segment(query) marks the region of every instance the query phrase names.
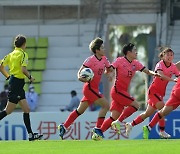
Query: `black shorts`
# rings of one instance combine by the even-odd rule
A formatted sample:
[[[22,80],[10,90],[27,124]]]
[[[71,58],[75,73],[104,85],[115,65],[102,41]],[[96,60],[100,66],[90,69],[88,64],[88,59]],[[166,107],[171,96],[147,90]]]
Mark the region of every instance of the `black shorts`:
[[[25,83],[24,79],[20,79],[15,77],[13,75],[10,77],[9,84],[9,91],[8,98],[9,102],[16,104],[20,101],[20,100],[25,99],[25,92],[23,88],[25,84]]]

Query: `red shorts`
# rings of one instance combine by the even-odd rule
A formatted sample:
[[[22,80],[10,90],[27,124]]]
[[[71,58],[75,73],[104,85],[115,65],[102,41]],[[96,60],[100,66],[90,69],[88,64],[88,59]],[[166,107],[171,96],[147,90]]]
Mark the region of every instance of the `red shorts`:
[[[174,87],[170,96],[170,97],[166,103],[165,106],[173,106],[173,110],[177,108],[180,104],[180,86],[179,88],[175,87]]]
[[[82,91],[84,96],[83,97],[81,100],[81,102],[83,102],[87,101],[89,105],[93,104],[94,102],[100,98],[104,97],[103,96],[99,91],[99,89],[95,89],[90,86],[90,84],[84,84],[83,91]]]
[[[112,87],[111,92],[112,101],[111,104],[110,111],[115,110],[121,113],[125,106],[129,106],[135,99],[131,96],[130,95],[128,92],[124,91],[117,91],[115,87]]]
[[[149,93],[148,98],[148,104],[154,108],[157,109],[156,106],[157,103],[161,101],[163,101],[163,96],[159,95],[161,94],[155,93]]]

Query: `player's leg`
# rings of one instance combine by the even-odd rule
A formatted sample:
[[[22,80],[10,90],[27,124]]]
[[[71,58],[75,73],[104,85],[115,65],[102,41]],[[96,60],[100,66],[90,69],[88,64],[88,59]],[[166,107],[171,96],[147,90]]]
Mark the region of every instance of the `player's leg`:
[[[95,105],[96,104],[101,106],[100,112],[99,110],[98,118],[96,124],[96,128],[101,128],[101,126],[104,121],[106,114],[109,109],[109,104],[107,100],[103,97],[104,98],[99,98],[99,99],[95,101]]]
[[[16,107],[16,104],[13,103],[8,101],[8,102],[5,109],[4,110],[0,112],[0,121],[2,119],[13,112]]]
[[[77,118],[79,116],[84,113],[86,109],[87,109],[89,105],[87,101],[83,101],[85,102],[80,102],[80,103],[77,109],[71,112],[68,117],[64,123],[65,124],[60,124],[58,127],[58,128],[60,132],[59,137],[60,135],[60,137],[62,140],[65,133],[66,133],[66,129],[68,129],[68,128]]]
[[[159,120],[168,114],[173,110],[173,106],[164,106],[160,111],[156,113],[150,122],[147,126],[143,126],[143,137],[144,139],[148,139],[149,138],[149,134],[151,130],[159,121]]]
[[[139,109],[139,105],[137,101],[134,100],[130,105],[131,106],[129,106],[125,109],[124,110],[118,119],[120,122],[124,122],[122,121],[130,116]]]
[[[98,99],[95,101],[95,105],[96,104],[101,106],[100,112],[99,110],[98,118],[96,123],[96,127],[94,129],[93,127],[92,134],[93,132],[92,139],[95,140],[100,140],[104,138],[103,131],[102,133],[101,126],[104,122],[105,117],[107,112],[109,109],[109,104],[107,100],[103,97]]]
[[[23,117],[24,123],[26,127],[29,137],[29,141],[39,140],[42,139],[43,135],[42,134],[34,133],[33,132],[31,126],[30,116],[29,114],[30,110],[27,102],[26,99],[23,99],[19,101],[19,105],[20,105],[24,113],[23,112]]]
[[[125,127],[126,125],[126,135],[129,136],[131,130],[133,129],[131,128],[143,122],[146,118],[151,116],[156,110],[156,109],[152,107],[152,106],[148,104],[148,105],[145,112],[142,113],[138,116],[131,122],[130,123],[126,123]]]
[[[171,137],[171,135],[166,132],[165,131],[165,121],[164,117],[160,119],[159,122],[159,126],[160,130],[159,135],[161,138],[165,138],[166,139]],[[165,102],[161,101],[157,103],[156,106],[157,109],[160,110],[164,107],[164,103]]]

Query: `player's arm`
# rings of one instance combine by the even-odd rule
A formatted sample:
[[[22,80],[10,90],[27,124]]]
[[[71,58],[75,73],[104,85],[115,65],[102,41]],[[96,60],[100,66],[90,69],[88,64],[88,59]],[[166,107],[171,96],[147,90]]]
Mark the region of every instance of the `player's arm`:
[[[176,66],[180,72],[180,61],[176,63]]]
[[[6,78],[8,80],[10,76],[6,70],[2,63],[0,65],[0,71]]]
[[[176,82],[177,80],[177,78],[173,79],[165,75],[164,75],[163,71],[159,70],[157,71],[159,75],[160,74],[162,80],[164,80]]]
[[[32,82],[36,79],[32,76],[31,76],[26,67],[27,66],[22,66],[21,69],[24,75],[28,78],[29,78],[30,82]]]
[[[115,75],[115,70],[113,66],[111,65],[110,67],[106,68],[104,73],[106,74],[109,81],[112,81]]]
[[[83,68],[84,68],[86,67],[82,65],[79,70],[77,74],[78,80],[82,82],[89,82],[89,79],[83,76],[80,76],[80,72],[81,72]]]
[[[160,74],[157,73],[153,71],[146,68],[145,67],[142,71],[148,75],[154,76],[161,77]]]

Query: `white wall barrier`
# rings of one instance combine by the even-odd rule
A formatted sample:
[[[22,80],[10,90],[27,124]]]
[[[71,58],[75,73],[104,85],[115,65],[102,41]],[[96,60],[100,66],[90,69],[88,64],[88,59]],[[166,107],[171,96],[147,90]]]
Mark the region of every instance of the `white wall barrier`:
[[[59,130],[58,132],[57,127],[60,123],[64,122],[69,114],[69,112],[35,112],[30,114],[32,125],[32,127],[34,132],[38,132],[43,134],[45,140],[58,140],[59,138]],[[0,123],[0,140],[25,140],[28,138],[26,130],[23,121],[23,116],[22,112],[18,113],[15,112],[1,120]],[[87,140],[91,139],[91,133],[92,129],[95,125],[98,114],[98,112],[86,112],[78,118],[73,124],[67,132],[64,137],[65,139],[74,140]],[[120,135],[114,132],[111,128],[107,130],[104,134],[105,135],[105,139],[127,139],[127,136],[125,134],[125,122],[133,120],[137,115],[141,113],[142,112],[138,112],[126,120],[125,121],[121,126],[121,133]],[[142,126],[146,124],[147,124],[148,120],[146,120],[146,121],[139,125],[133,128],[132,133],[131,131],[130,139],[135,139],[142,138]],[[108,113],[109,114],[105,117],[107,118],[110,114]]]

